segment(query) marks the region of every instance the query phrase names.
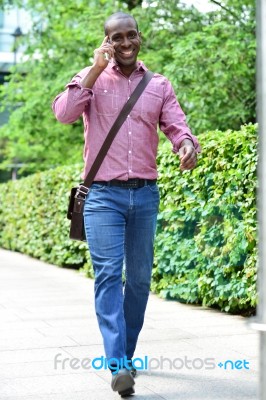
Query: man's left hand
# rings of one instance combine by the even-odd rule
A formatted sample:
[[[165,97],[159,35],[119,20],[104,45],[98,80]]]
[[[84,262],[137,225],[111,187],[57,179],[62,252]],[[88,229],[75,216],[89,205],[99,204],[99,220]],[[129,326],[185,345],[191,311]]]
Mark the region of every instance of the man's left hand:
[[[193,168],[196,166],[197,162],[197,154],[193,144],[191,140],[187,139],[186,139],[182,141],[179,151],[180,163],[180,167],[181,171],[194,169]]]

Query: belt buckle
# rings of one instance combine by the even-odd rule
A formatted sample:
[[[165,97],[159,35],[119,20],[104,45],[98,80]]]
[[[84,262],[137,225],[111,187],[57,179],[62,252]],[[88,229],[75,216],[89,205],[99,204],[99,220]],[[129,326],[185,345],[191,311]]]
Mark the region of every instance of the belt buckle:
[[[138,188],[139,180],[136,178],[129,183],[131,189],[132,188]]]

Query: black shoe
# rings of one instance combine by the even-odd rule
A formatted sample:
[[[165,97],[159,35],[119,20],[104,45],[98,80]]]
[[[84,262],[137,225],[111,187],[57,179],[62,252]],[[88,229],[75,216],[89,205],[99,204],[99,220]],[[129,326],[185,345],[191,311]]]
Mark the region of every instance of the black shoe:
[[[118,391],[119,394],[123,397],[129,396],[130,395],[134,393],[134,389],[133,387],[135,383],[134,379],[130,372],[130,371],[125,368],[121,368],[116,374],[112,374],[112,376],[111,387],[113,391]]]
[[[135,393],[134,387],[132,387],[128,389],[120,392],[118,392],[122,398],[124,398],[130,396]]]

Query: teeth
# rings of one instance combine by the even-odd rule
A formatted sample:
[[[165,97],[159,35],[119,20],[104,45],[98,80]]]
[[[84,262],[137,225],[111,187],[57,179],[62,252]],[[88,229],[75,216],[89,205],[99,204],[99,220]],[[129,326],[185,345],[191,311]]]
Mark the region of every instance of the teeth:
[[[132,54],[132,51],[128,52],[122,52],[122,54],[128,55]]]

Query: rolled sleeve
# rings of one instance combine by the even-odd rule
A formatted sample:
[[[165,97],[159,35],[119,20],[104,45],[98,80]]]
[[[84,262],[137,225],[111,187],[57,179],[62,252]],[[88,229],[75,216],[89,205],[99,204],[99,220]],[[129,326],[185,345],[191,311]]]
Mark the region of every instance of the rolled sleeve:
[[[92,89],[83,87],[80,83],[80,81],[84,75],[85,69],[74,77],[66,86],[66,90],[58,95],[57,95],[52,104],[52,108],[55,115],[58,120],[63,123],[72,123],[79,119],[83,113],[85,109],[89,104],[91,99],[94,95]]]
[[[201,148],[197,138],[193,135],[190,133],[191,134],[186,134],[182,135],[178,138],[176,142],[173,142],[173,145],[172,150],[174,153],[178,153],[181,146],[182,141],[186,139],[187,139],[191,140],[197,153],[201,152]]]
[[[161,112],[159,124],[160,128],[171,142],[173,146],[171,150],[175,153],[178,153],[182,142],[185,138],[191,140],[197,152],[200,152],[201,150],[199,143],[197,139],[191,132],[186,122],[186,117],[179,103],[176,98],[173,88],[170,82],[166,79],[164,91],[164,100]]]
[[[76,88],[80,90],[76,90],[76,96],[78,97],[84,94],[88,93],[93,95],[93,90],[91,88],[87,88],[83,87],[80,83],[80,81],[72,81],[66,85],[66,89],[69,88]]]

